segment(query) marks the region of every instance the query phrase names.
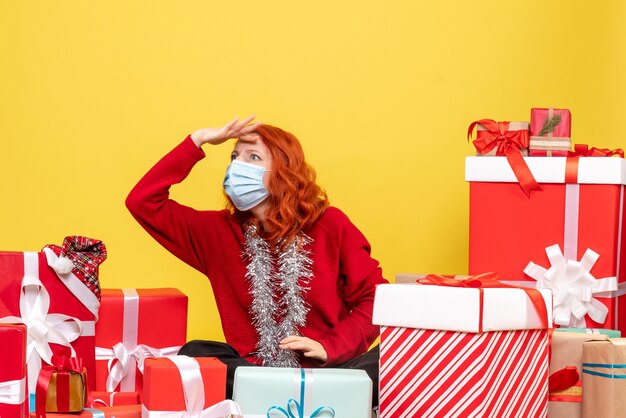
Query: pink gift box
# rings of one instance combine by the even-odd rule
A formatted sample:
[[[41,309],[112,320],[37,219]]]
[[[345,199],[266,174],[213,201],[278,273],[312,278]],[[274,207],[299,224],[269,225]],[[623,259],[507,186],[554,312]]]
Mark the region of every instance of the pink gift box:
[[[567,156],[571,146],[571,112],[567,109],[541,108],[532,108],[531,112],[529,156]]]

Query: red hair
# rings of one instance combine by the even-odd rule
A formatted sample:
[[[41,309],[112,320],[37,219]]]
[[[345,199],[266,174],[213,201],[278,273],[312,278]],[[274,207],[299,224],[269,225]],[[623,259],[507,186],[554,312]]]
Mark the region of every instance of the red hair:
[[[255,129],[272,156],[272,165],[267,186],[269,192],[268,205],[265,221],[265,229],[262,234],[272,246],[277,245],[282,248],[293,241],[300,232],[305,231],[317,220],[329,205],[328,197],[325,192],[316,182],[316,174],[314,170],[305,160],[302,146],[294,135],[279,128],[264,124]],[[227,206],[240,223],[258,224],[250,211],[241,212],[235,208],[229,197]]]

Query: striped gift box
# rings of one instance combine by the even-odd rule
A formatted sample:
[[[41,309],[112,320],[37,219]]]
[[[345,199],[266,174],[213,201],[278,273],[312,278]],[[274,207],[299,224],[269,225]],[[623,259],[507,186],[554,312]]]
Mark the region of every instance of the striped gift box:
[[[548,330],[542,327],[542,321],[523,290],[494,288],[458,288],[404,284],[391,284],[377,286],[374,310],[374,323],[381,325],[380,386],[380,418],[405,417],[547,417],[548,385]],[[551,292],[542,290],[541,295],[546,303],[549,316],[551,311]]]

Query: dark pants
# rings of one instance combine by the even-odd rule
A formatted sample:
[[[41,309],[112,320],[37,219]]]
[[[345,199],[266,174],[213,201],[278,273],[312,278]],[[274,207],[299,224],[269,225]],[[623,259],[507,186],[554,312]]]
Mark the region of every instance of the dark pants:
[[[213,341],[194,340],[187,343],[181,348],[178,354],[193,357],[215,357],[224,363],[227,367],[226,398],[232,399],[235,369],[239,366],[257,366],[240,356],[234,348],[227,344]],[[347,369],[360,369],[365,371],[373,382],[372,407],[378,406],[379,353],[379,347],[378,345],[360,356],[343,363],[330,366],[328,367]]]

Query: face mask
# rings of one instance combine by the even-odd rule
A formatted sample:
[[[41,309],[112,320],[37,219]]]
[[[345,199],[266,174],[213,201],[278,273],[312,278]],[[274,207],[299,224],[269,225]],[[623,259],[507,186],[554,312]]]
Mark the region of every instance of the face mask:
[[[224,189],[233,202],[236,208],[241,211],[249,210],[267,198],[269,193],[263,184],[264,171],[268,171],[263,167],[251,164],[233,160],[227,169],[223,184]]]

